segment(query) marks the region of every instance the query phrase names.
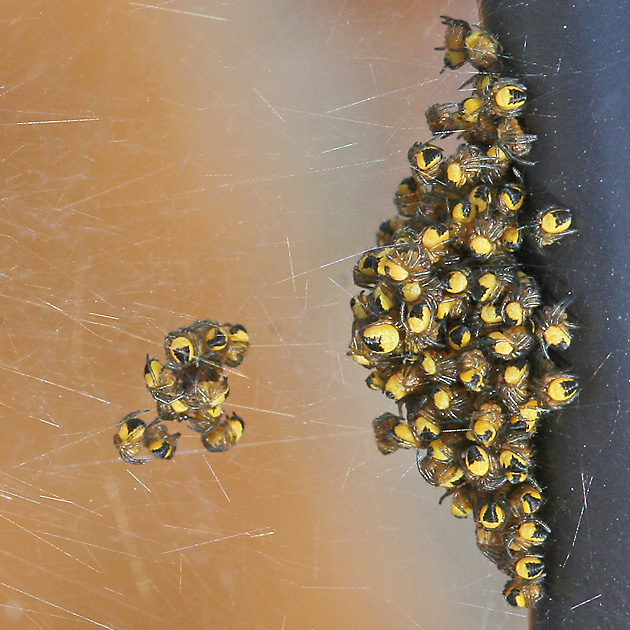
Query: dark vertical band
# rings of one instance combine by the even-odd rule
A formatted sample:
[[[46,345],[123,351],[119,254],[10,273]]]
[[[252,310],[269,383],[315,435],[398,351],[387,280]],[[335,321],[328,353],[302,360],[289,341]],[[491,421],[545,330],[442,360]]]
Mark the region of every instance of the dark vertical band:
[[[572,293],[575,298],[570,310],[579,325],[572,348],[564,356],[570,369],[579,376],[583,388],[579,401],[548,421],[539,438],[540,477],[549,499],[546,515],[554,533],[547,555],[547,597],[533,612],[532,627],[539,630],[607,628],[613,630],[630,628],[630,317],[630,36],[630,4],[621,1],[571,2],[564,0],[482,0],[483,25],[498,37],[511,60],[507,69],[527,83],[531,105],[526,118],[527,130],[539,137],[533,156],[538,164],[525,170],[535,208],[553,202],[572,207],[578,233],[533,261],[547,291],[559,300]]]

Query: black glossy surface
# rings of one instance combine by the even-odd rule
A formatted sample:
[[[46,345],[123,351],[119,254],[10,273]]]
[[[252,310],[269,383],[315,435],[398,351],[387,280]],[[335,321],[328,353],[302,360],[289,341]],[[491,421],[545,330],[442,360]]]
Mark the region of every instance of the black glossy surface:
[[[551,250],[543,261],[546,287],[560,300],[570,292],[576,297],[571,309],[580,325],[573,348],[564,356],[581,379],[583,389],[579,402],[549,422],[541,437],[541,476],[550,498],[546,515],[555,534],[547,555],[549,596],[534,610],[531,626],[537,630],[568,628],[617,630],[630,627],[629,567],[630,545],[630,362],[627,354],[630,343],[630,225],[629,192],[630,49],[630,5],[622,2],[572,2],[563,1],[517,2],[487,0],[481,4],[485,27],[498,35],[512,61],[512,72],[523,77],[531,92],[527,129],[540,137],[534,156],[538,163],[526,171],[536,206],[553,201],[573,207],[579,233]]]

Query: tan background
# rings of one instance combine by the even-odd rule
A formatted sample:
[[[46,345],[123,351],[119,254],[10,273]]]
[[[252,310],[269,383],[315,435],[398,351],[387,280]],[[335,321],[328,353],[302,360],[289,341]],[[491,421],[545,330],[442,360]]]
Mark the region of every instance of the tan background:
[[[526,617],[505,605],[500,594],[505,578],[475,550],[472,523],[456,521],[416,472],[413,452],[381,457],[373,443],[370,420],[393,406],[362,384],[367,373],[344,356],[350,328],[351,269],[357,253],[373,244],[377,224],[394,213],[391,194],[406,172],[405,151],[416,140],[427,137],[423,111],[430,103],[457,98],[454,89],[466,76],[440,75],[441,12],[475,21],[474,2],[296,0],[188,1],[5,0],[0,24],[2,129],[0,263],[3,443],[0,476],[0,621],[2,628],[186,628],[290,630],[354,628],[365,630],[433,628],[524,629]],[[175,460],[131,468],[120,461],[111,443],[115,423],[129,411],[151,405],[141,377],[145,353],[162,357],[161,341],[167,330],[207,317],[246,324],[255,344],[242,367],[232,377],[228,409],[238,410],[248,424],[241,445],[226,454],[208,454],[185,429]]]

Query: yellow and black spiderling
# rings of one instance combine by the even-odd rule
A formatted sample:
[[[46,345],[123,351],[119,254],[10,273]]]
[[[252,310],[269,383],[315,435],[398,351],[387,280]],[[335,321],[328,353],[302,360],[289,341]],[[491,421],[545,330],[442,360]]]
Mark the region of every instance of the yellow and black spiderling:
[[[129,413],[118,425],[118,430],[114,436],[114,444],[119,451],[120,456],[125,462],[133,464],[142,464],[150,462],[150,458],[139,458],[138,456],[141,452],[144,445],[144,440],[147,424],[138,418],[138,414],[150,411],[148,410],[142,410]]]
[[[408,153],[408,159],[414,175],[417,176],[421,183],[429,184],[438,179],[443,168],[444,162],[443,150],[439,147],[428,143],[416,144],[411,147]]]
[[[524,580],[535,580],[540,578],[543,576],[545,567],[541,557],[530,555],[526,555],[517,560],[514,566],[514,571],[515,575]]]
[[[231,325],[226,324],[227,332],[227,345],[221,357],[222,363],[231,368],[238,367],[242,362],[249,348],[250,342],[249,335],[245,327],[239,324]]]
[[[575,231],[572,211],[560,205],[532,208],[523,169],[527,166],[537,137],[527,131],[521,117],[528,103],[527,85],[502,71],[502,48],[494,36],[479,26],[444,16],[444,71],[469,63],[477,72],[466,84],[473,88],[465,99],[433,104],[425,114],[432,138],[414,142],[407,155],[411,173],[400,183],[393,197],[398,216],[382,223],[377,233],[377,248],[365,252],[354,268],[354,280],[364,290],[351,301],[354,320],[350,356],[372,371],[366,384],[397,403],[397,414],[386,412],[372,422],[378,448],[384,455],[400,449],[417,448],[418,469],[427,482],[446,490],[454,517],[474,516],[478,548],[510,578],[503,593],[509,605],[524,608],[533,606],[544,596],[544,546],[552,532],[537,516],[545,498],[536,477],[537,456],[533,438],[549,414],[574,402],[580,393],[577,378],[554,363],[554,356],[572,345],[575,326],[567,314],[568,301],[549,302],[521,259],[530,249],[521,245],[529,240],[542,251]],[[189,351],[185,337],[174,350],[185,360],[197,352],[194,338]],[[461,141],[451,156],[440,144],[454,133]],[[174,394],[165,384],[165,394]]]
[[[529,550],[533,547],[538,547],[544,544],[547,540],[550,534],[550,528],[542,521],[535,519],[530,519],[522,522],[513,528],[511,533],[506,537],[507,541],[507,550],[513,553],[517,553]]]
[[[498,359],[509,361],[523,356],[527,354],[534,342],[534,338],[528,327],[522,325],[518,326],[512,326],[491,332],[483,338],[484,345],[488,350],[491,355]]]
[[[146,464],[153,458],[172,459],[175,453],[180,432],[170,434],[166,422],[187,422],[192,430],[201,434],[202,445],[208,450],[215,452],[227,450],[239,440],[244,430],[244,423],[235,413],[228,417],[224,413],[223,406],[229,394],[229,387],[224,372],[225,368],[234,368],[240,365],[250,345],[248,331],[240,324],[222,324],[209,320],[199,320],[188,326],[168,332],[164,344],[167,360],[166,364],[147,355],[144,370],[145,385],[156,403],[158,418],[147,425],[138,415],[150,410],[132,412],[123,418],[114,437],[114,444],[124,462],[132,464]],[[368,319],[367,306],[359,295],[353,305],[354,316]]]
[[[394,202],[400,214],[404,217],[408,217],[415,216],[418,211],[418,204],[420,199],[424,192],[423,188],[418,183],[413,177],[407,177],[401,181],[394,196]]]
[[[491,454],[483,447],[473,443],[464,453],[464,461],[466,470],[472,475],[476,477],[486,477],[491,471],[493,462]]]
[[[552,206],[548,208],[541,210],[536,215],[533,228],[533,236],[536,243],[541,247],[552,245],[576,230],[570,230],[572,223],[572,214],[569,209],[561,207]]]
[[[538,512],[544,503],[544,499],[540,488],[538,488],[536,482],[532,483],[531,477],[530,482],[517,486],[512,493],[508,494],[508,499],[511,511],[518,517],[527,517]]]
[[[176,404],[182,397],[184,393],[184,387],[177,377],[177,373],[172,368],[166,367],[157,359],[150,358],[147,354],[144,372],[145,382],[148,389],[155,400],[167,404]],[[182,410],[186,409],[183,406]]]
[[[217,425],[202,434],[201,439],[202,443],[206,449],[212,452],[219,452],[227,450],[237,442],[242,436],[244,429],[244,423],[241,418],[234,413],[232,415],[222,418]]]
[[[119,424],[117,432],[114,436],[114,444],[119,451],[120,456],[126,463],[135,464],[145,464],[151,461],[151,457],[138,457],[143,451],[148,454],[160,459],[171,459],[174,454],[180,433],[169,434],[167,427],[156,419],[148,425],[136,416],[146,412],[150,410],[141,410],[129,413]]]
[[[520,580],[512,580],[506,584],[503,594],[507,602],[514,607],[523,608],[527,608],[532,607],[542,599],[543,593],[542,585],[538,582],[531,583]]]
[[[143,440],[144,445],[154,457],[162,459],[171,459],[174,455],[178,438],[180,437],[180,433],[168,434],[168,428],[158,420],[154,420],[146,429]]]
[[[472,25],[468,33],[465,38],[465,44],[467,56],[467,61],[478,70],[483,72],[498,66],[501,52],[501,46],[495,37],[477,25]]]
[[[483,504],[479,510],[477,521],[479,526],[488,530],[495,530],[503,527],[506,523],[507,513],[500,504],[494,501],[490,501],[490,502]]]
[[[474,349],[460,354],[459,363],[459,379],[467,389],[476,392],[481,392],[485,386],[489,368],[489,364],[483,352],[479,349]]]
[[[425,377],[423,372],[418,364],[415,362],[404,365],[390,376],[384,383],[383,391],[387,397],[397,401],[401,400],[419,389],[423,386]]]
[[[447,135],[451,133],[464,130],[469,127],[469,122],[462,113],[460,104],[452,102],[450,103],[438,103],[433,105],[427,110],[425,114],[428,126],[432,133],[439,135]]]
[[[362,340],[368,351],[378,354],[388,354],[393,352],[398,348],[400,340],[400,334],[397,328],[393,325],[389,323],[378,323],[370,326],[362,331]]]
[[[388,454],[400,448],[419,448],[420,442],[413,427],[408,425],[402,418],[390,413],[384,413],[373,421],[373,427],[378,447],[381,453]]]
[[[537,135],[525,133],[517,118],[503,118],[497,126],[497,143],[500,148],[509,155],[512,160],[524,165],[533,165],[533,163],[523,158],[530,153],[533,144],[537,139]],[[521,195],[521,200],[525,197]]]
[[[356,286],[367,288],[372,288],[377,279],[377,270],[379,261],[377,255],[373,253],[365,253],[355,266],[354,273],[354,282]]]
[[[506,479],[510,483],[517,485],[526,481],[529,477],[529,473],[532,466],[532,451],[529,443],[521,439],[513,440],[499,451],[499,461]]]
[[[536,322],[536,333],[541,347],[548,357],[548,350],[553,350],[560,351],[568,349],[572,341],[572,330],[576,326],[569,321],[566,311],[569,302],[565,301],[553,306],[543,306],[540,310]]]
[[[445,68],[456,69],[465,63],[467,59],[466,43],[466,39],[470,32],[470,25],[466,22],[462,20],[457,20],[446,16],[442,16],[443,24],[446,26],[444,47],[436,48],[436,50],[445,50],[444,61]]]
[[[473,505],[469,490],[464,487],[462,488],[458,488],[453,491],[451,503],[451,513],[457,518],[467,518],[472,512]]]
[[[504,118],[519,116],[522,112],[527,100],[527,88],[517,80],[512,78],[501,78],[494,83],[488,92],[487,97],[487,103],[495,115]]]
[[[496,375],[497,385],[497,392],[501,397],[503,403],[506,408],[513,413],[517,412],[521,404],[525,404],[531,393],[529,387],[530,365],[529,360],[522,358],[516,361],[505,364],[498,367]]]
[[[555,410],[566,405],[571,403],[577,396],[579,392],[579,385],[577,379],[571,375],[560,373],[546,373],[538,383],[538,399],[542,407],[551,410]]]
[[[498,434],[504,423],[502,407],[495,403],[483,403],[475,409],[472,415],[468,435],[469,440],[476,443],[487,446],[491,446],[497,438]]]

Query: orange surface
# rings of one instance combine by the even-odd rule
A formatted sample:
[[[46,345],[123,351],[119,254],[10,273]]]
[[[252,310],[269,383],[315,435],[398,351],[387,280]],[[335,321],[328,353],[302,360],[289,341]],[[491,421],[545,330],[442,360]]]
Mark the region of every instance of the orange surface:
[[[280,0],[250,2],[8,0],[0,21],[2,136],[0,328],[4,447],[0,464],[0,623],[3,628],[203,628],[241,630],[432,628],[523,629],[525,617],[505,604],[499,592],[506,578],[476,551],[472,523],[456,521],[418,474],[410,451],[383,457],[375,449],[370,420],[393,406],[362,383],[367,373],[344,355],[350,334],[353,260],[373,242],[377,224],[395,213],[390,196],[406,173],[406,150],[416,140],[428,137],[423,112],[430,103],[457,99],[455,89],[465,76],[440,75],[441,13],[456,10],[449,4],[406,0],[398,3]],[[152,405],[141,376],[146,352],[161,358],[164,333],[203,317],[245,324],[254,344],[243,365],[230,378],[231,394],[225,407],[242,415],[247,427],[239,446],[225,454],[205,453],[197,436],[184,429],[175,459],[133,468],[121,463],[111,442],[116,422],[130,411]],[[456,17],[474,20],[474,2],[458,3]]]

